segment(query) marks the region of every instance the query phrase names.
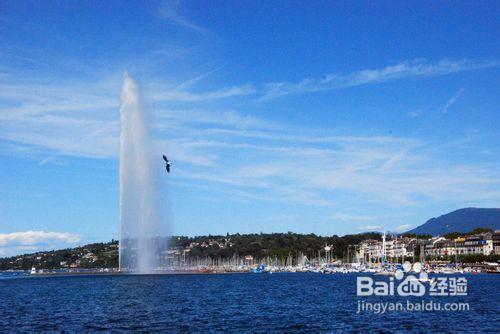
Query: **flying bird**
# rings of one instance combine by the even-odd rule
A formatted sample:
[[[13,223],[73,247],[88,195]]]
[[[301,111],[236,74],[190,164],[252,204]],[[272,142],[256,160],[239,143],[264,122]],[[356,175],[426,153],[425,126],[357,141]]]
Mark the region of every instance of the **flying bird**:
[[[164,154],[163,157],[163,158],[166,164],[166,170],[168,174],[170,171],[171,162],[168,159]]]

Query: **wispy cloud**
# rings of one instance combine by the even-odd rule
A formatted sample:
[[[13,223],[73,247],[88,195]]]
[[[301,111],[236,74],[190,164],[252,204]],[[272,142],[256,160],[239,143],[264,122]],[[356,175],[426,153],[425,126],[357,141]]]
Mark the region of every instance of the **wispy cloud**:
[[[239,86],[228,87],[213,91],[199,93],[195,93],[176,89],[159,93],[153,94],[153,100],[157,102],[160,101],[169,101],[192,102],[206,101],[226,98],[246,96],[255,93],[255,88],[251,85],[245,85]]]
[[[409,206],[421,203],[426,197],[435,200],[500,199],[500,193],[493,189],[500,185],[500,176],[490,167],[479,164],[469,165],[465,163],[454,164],[447,162],[445,153],[434,145],[411,138],[372,136],[358,136],[322,135],[320,131],[301,128],[301,135],[292,127],[283,123],[278,125],[261,118],[251,117],[234,111],[226,112],[197,109],[193,110],[159,109],[155,114],[157,132],[154,137],[159,151],[167,150],[176,161],[176,174],[192,183],[208,182],[222,191],[237,187],[244,196],[264,201],[285,201],[313,205],[326,205],[347,201],[354,195],[361,201],[388,205]],[[118,151],[118,125],[116,121],[95,119],[96,113],[52,117],[50,112],[32,116],[22,116],[0,124],[0,138],[36,148],[41,152],[36,159],[44,164],[57,157],[71,156],[115,158]],[[335,218],[368,221],[370,217],[361,215],[357,217],[344,215]],[[168,132],[168,139],[162,134]]]
[[[182,91],[194,85],[199,82],[203,79],[212,74],[220,70],[220,68],[216,68],[207,72],[190,79],[183,82],[177,85],[174,89],[174,91]]]
[[[356,227],[357,230],[364,231],[369,231],[367,232],[374,231],[381,231],[383,230],[383,226],[379,225],[363,225],[365,226],[360,226]]]
[[[451,97],[443,107],[442,109],[442,113],[445,114],[449,111],[449,107],[450,108],[456,103],[457,99],[461,96],[464,91],[464,88],[461,88]]]
[[[427,77],[444,75],[466,71],[494,67],[500,65],[500,61],[454,60],[449,60],[445,59],[435,63],[430,63],[424,60],[406,61],[379,69],[369,69],[353,72],[349,74],[329,74],[325,78],[317,79],[314,78],[306,79],[296,83],[280,82],[270,83],[266,85],[263,99],[270,99],[292,94],[297,94],[338,89],[370,84],[374,84],[404,79],[414,77]]]
[[[81,150],[82,147],[92,139],[101,133],[102,133],[109,130],[115,124],[111,123],[105,123],[103,126],[97,129],[74,144],[71,148],[72,151],[77,151]],[[51,154],[38,162],[38,166],[42,166],[51,161],[59,155],[64,154],[66,153],[67,149],[65,150],[61,150]]]
[[[163,92],[156,86],[152,93],[154,101],[176,101],[180,103],[159,103],[153,108],[155,146],[159,152],[167,151],[176,162],[174,172],[176,178],[194,186],[202,186],[222,194],[234,194],[234,198],[251,201],[270,202],[285,202],[324,208],[332,212],[332,207],[352,203],[353,198],[361,203],[394,208],[416,207],[427,201],[500,201],[500,176],[495,162],[485,163],[449,160],[449,147],[440,147],[421,138],[357,133],[346,135],[333,130],[293,126],[285,122],[277,122],[251,113],[225,109],[219,105],[197,103],[219,98],[244,96],[255,91],[253,87],[224,88],[197,93],[187,91],[201,80],[200,76],[182,83],[170,92]],[[57,85],[44,82],[35,84],[26,79],[22,84],[9,76],[10,83],[0,90],[0,139],[23,148],[30,148],[33,159],[42,165],[65,156],[100,158],[116,158],[118,150],[119,127],[117,118],[118,106],[116,87],[89,84]],[[331,217],[341,221],[364,222],[375,221],[368,209],[359,211],[338,211],[348,213]],[[427,65],[429,73],[446,72],[439,66]],[[388,73],[376,75],[390,77]],[[421,68],[416,73],[427,72]]]
[[[423,114],[423,110],[422,109],[419,109],[412,111],[408,113],[409,116],[413,118],[415,118],[421,116]]]
[[[159,9],[159,13],[162,18],[166,19],[175,24],[182,27],[186,28],[203,35],[208,35],[209,31],[190,20],[184,16],[180,14],[180,8],[183,1],[177,0],[168,0],[163,2]]]

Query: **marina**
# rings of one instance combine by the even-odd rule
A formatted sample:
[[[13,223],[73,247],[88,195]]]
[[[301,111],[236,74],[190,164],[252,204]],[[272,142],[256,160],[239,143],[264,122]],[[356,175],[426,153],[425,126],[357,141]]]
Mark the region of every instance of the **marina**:
[[[342,274],[363,273],[387,276],[393,276],[398,269],[402,270],[404,264],[384,264],[380,263],[376,264],[366,265],[358,263],[352,263],[344,264],[339,262],[316,264],[305,263],[301,265],[280,266],[272,262],[268,263],[263,262],[255,265],[233,264],[229,262],[218,264],[203,264],[192,266],[183,266],[160,268],[153,270],[151,274],[213,274],[236,273],[270,274],[275,273],[306,273],[329,274]],[[417,273],[424,272],[430,274],[468,274],[491,273],[500,273],[500,266],[496,263],[484,263],[460,265],[460,266],[438,263],[426,263]],[[45,269],[38,270],[34,267],[29,271],[5,271],[0,273],[15,273],[19,275],[67,275],[112,274],[126,274],[127,272],[121,271],[117,268],[77,269],[59,269],[55,270]]]

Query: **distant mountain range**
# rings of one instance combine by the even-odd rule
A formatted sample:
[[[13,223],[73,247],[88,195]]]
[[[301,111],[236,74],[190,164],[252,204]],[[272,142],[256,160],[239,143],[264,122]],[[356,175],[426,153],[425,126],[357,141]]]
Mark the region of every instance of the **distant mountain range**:
[[[500,209],[496,208],[463,208],[438,217],[429,219],[427,222],[405,233],[420,234],[429,234],[434,236],[454,232],[469,232],[477,228],[489,228],[493,230],[500,230]]]

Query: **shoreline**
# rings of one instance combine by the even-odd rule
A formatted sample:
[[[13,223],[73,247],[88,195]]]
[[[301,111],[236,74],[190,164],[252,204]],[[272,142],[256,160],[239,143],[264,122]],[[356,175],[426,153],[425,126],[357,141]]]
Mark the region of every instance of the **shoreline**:
[[[40,273],[18,272],[7,272],[9,271],[0,272],[0,279],[2,276],[19,277],[49,277],[76,276],[133,276],[166,275],[203,275],[226,274],[235,274],[252,273],[247,271],[230,271],[226,272],[222,271],[210,271],[188,270],[175,270],[171,271],[165,271],[150,273],[139,273],[127,272],[111,271],[103,272],[105,271],[64,272],[44,272]]]
[[[251,271],[217,271],[179,270],[173,271],[166,271],[150,273],[140,273],[114,272],[91,271],[85,272],[52,272],[36,273],[32,274],[24,272],[0,272],[0,279],[5,278],[19,278],[38,277],[36,278],[45,277],[60,277],[83,276],[152,276],[159,275],[157,276],[168,275],[220,275],[243,274],[257,274]],[[303,274],[319,274],[311,271],[299,271],[293,272],[277,271],[275,272],[268,272],[256,273],[259,274],[278,274],[289,273],[296,274],[294,273]],[[380,273],[362,272],[351,272],[347,273],[328,273],[327,275],[363,274],[374,275],[381,275]],[[454,275],[454,274],[458,275],[497,274],[500,272],[486,271],[477,273],[462,273],[458,272],[449,274]],[[4,275],[5,273],[9,274],[10,273],[14,275]],[[437,274],[435,273],[430,273],[430,275]],[[320,274],[324,275],[326,274],[322,273]]]

